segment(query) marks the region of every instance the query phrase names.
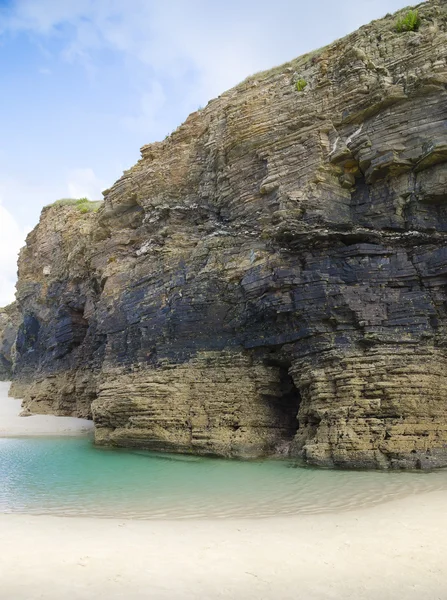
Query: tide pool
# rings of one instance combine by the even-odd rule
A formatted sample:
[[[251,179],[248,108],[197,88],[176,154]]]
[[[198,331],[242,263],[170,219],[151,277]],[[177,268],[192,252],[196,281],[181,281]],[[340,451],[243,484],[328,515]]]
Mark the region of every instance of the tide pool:
[[[428,473],[342,471],[304,468],[291,461],[267,460],[247,462],[173,455],[159,455],[142,451],[104,449],[95,447],[89,438],[0,438],[0,512],[76,516],[154,519],[257,517],[320,513],[371,505],[422,492],[447,489],[447,471],[439,471]]]

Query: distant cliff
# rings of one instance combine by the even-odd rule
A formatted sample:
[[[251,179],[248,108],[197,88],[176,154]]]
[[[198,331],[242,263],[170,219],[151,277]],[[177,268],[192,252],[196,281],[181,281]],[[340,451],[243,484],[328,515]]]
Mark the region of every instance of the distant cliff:
[[[14,391],[31,411],[94,417],[97,443],[203,454],[248,457],[276,454],[298,456],[311,464],[349,467],[428,468],[447,464],[447,3],[433,0],[419,6],[420,29],[397,32],[396,24],[408,11],[376,21],[337,42],[270,71],[254,75],[188,117],[185,123],[163,141],[142,148],[142,159],[105,193],[102,207],[63,202],[46,208],[20,255],[17,300],[22,320],[15,345]]]
[[[0,381],[7,381],[12,378],[14,355],[14,347],[18,328],[21,321],[21,316],[18,311],[17,304],[13,303],[4,308],[0,308]]]

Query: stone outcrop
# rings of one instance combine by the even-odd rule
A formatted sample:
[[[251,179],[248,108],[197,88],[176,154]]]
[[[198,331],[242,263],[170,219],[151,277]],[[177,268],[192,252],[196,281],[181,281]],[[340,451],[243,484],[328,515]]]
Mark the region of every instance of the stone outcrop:
[[[11,380],[14,360],[14,347],[18,328],[20,321],[20,315],[17,309],[17,305],[13,303],[4,308],[0,308],[0,381],[7,381]]]
[[[422,24],[417,32],[396,33],[396,16],[387,16],[322,49],[267,72],[253,76],[193,114],[166,140],[143,147],[141,160],[105,193],[103,206],[96,212],[61,203],[43,210],[41,222],[29,236],[20,257],[17,300],[22,317],[16,343],[15,394],[23,394],[29,411],[93,416],[97,443],[226,456],[291,455],[315,465],[392,468],[428,468],[447,464],[447,3],[433,0],[418,6]]]

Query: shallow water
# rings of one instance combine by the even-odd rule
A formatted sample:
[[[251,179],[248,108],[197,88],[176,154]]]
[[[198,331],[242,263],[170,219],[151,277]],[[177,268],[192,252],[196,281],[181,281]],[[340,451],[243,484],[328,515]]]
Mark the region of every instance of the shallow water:
[[[0,512],[28,513],[73,516],[136,518],[204,518],[259,517],[319,513],[370,505],[425,491],[447,489],[447,472],[417,473],[331,471],[298,467],[293,462],[268,460],[248,462],[154,454],[139,451],[109,450],[94,447],[90,440],[85,438],[4,438],[0,440]]]

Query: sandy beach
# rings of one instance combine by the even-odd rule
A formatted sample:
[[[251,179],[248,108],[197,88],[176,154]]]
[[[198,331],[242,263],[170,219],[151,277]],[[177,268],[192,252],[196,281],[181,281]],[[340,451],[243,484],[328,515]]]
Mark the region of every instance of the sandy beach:
[[[21,400],[8,397],[8,391],[11,383],[6,382],[0,382],[0,437],[39,436],[79,435],[91,433],[93,429],[93,425],[92,421],[70,417],[58,417],[50,415],[35,415],[24,417],[20,417],[21,407]]]
[[[447,492],[433,492],[413,496],[372,507],[336,513],[267,519],[155,521],[0,514],[0,597],[9,600],[122,600],[209,600],[225,598],[235,600],[324,600],[328,599],[383,600],[444,600],[447,596]],[[6,384],[1,384],[0,435],[28,435],[77,434],[91,427],[91,423],[79,420],[48,416],[18,417],[21,402],[5,397]]]
[[[3,549],[0,565],[1,597],[10,600],[61,600],[125,599],[178,600],[218,599],[247,600],[321,600],[325,599],[386,600],[443,600],[447,597],[446,536],[447,528],[446,493],[436,492],[353,512],[276,519],[228,521],[143,521],[60,518],[44,516],[0,515],[0,542]]]

